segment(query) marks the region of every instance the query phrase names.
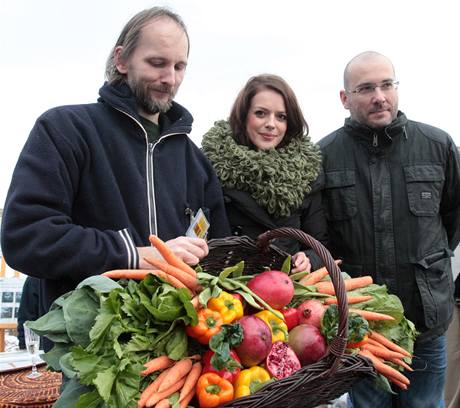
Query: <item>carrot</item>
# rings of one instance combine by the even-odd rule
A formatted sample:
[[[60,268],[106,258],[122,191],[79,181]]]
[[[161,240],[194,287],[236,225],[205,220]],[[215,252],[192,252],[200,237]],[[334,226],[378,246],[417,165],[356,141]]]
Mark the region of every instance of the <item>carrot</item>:
[[[363,317],[367,320],[374,321],[395,320],[394,317],[386,314],[359,309],[349,308],[349,312],[351,313],[355,313]]]
[[[127,279],[142,280],[143,278],[154,271],[147,269],[115,269],[117,270],[112,270],[102,273],[102,275],[112,279]]]
[[[320,281],[330,273],[328,271],[325,266],[310,273],[301,279],[300,278],[299,283],[305,286],[312,285]]]
[[[307,286],[309,285],[313,285],[320,281],[329,274],[328,269],[327,271],[326,267],[322,267],[318,269],[314,271],[313,271],[304,277],[298,282],[302,284],[303,285]],[[335,260],[336,265],[340,264],[342,260]]]
[[[154,406],[156,403],[168,397],[181,389],[185,381],[185,378],[183,378],[178,381],[174,383],[168,388],[167,388],[162,391],[158,391],[152,394],[148,400],[147,399],[146,406],[149,407]],[[165,380],[163,380],[162,385],[164,381]],[[171,367],[170,370],[172,369]]]
[[[393,363],[398,365],[411,372],[414,371],[405,361],[399,358],[394,358],[389,360],[389,361],[393,362]]]
[[[166,376],[169,369],[167,369],[162,372],[161,372],[157,378],[146,387],[142,393],[138,402],[138,408],[142,408],[145,407],[148,400],[155,392],[157,392],[160,385],[163,380]]]
[[[191,369],[186,378],[184,385],[181,390],[180,393],[179,402],[185,398],[188,394],[190,391],[194,390],[199,377],[200,377],[202,369],[202,364],[199,362],[195,362],[197,363],[194,363]]]
[[[168,247],[166,243],[159,238],[158,236],[154,235],[150,235],[149,238],[150,243],[157,249],[167,263],[176,267],[180,269],[184,272],[190,275],[191,277],[196,278],[197,276],[196,271],[174,254],[172,250]]]
[[[180,281],[186,286],[194,292],[196,288],[198,284],[197,279],[192,277],[178,268],[163,261],[156,259],[152,257],[144,257],[145,260],[156,268],[160,269],[169,275],[171,275]]]
[[[347,303],[350,304],[354,304],[364,302],[373,299],[373,297],[369,295],[363,295],[359,296],[348,296],[347,299]],[[335,297],[330,297],[332,298],[325,298],[323,302],[327,305],[333,304],[337,304],[339,300]]]
[[[346,279],[344,281],[346,291],[349,291],[367,286],[373,283],[373,280],[371,276],[361,276],[361,277]],[[331,295],[335,295],[335,290],[332,282],[330,280],[326,282],[319,282],[315,284],[317,292]]]
[[[367,344],[371,344],[377,347],[380,347],[386,350],[390,350],[387,347],[380,343],[376,341],[369,337],[368,336]]]
[[[195,389],[193,389],[180,401],[179,406],[179,408],[187,408],[189,403],[194,396],[195,394]]]
[[[410,353],[406,350],[381,334],[375,331],[371,331],[370,334],[370,338],[382,344],[388,348],[388,349],[399,352],[405,356],[410,357],[412,357]]]
[[[190,290],[185,284],[178,279],[171,275],[161,270],[157,271],[154,271],[153,274],[161,278],[167,282],[172,286],[178,289],[183,288]]]
[[[359,350],[359,354],[366,357],[370,359],[378,372],[388,378],[393,378],[401,382],[406,385],[410,385],[409,379],[397,370],[382,362],[377,358],[373,354],[367,350]]]
[[[155,408],[170,408],[171,405],[170,404],[169,399],[166,398],[158,402],[155,406]]]
[[[172,386],[173,384],[177,383],[180,379],[184,378],[185,381],[185,376],[189,373],[192,367],[192,360],[189,358],[185,358],[178,361],[169,369],[169,373],[164,379],[159,388],[158,391],[161,392]]]
[[[146,367],[141,373],[142,376],[145,376],[159,370],[162,370],[170,367],[170,366],[175,362],[166,356],[160,356],[155,358],[154,358],[144,364],[144,367]]]
[[[389,361],[394,358],[398,359],[404,357],[401,353],[397,352],[370,344],[366,344],[362,346],[362,349],[368,350],[369,351],[376,356],[384,359]]]

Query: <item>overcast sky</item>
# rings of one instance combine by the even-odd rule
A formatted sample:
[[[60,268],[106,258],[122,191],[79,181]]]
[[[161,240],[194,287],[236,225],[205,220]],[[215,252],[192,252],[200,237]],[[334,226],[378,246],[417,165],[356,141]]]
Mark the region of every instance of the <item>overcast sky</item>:
[[[400,109],[412,119],[429,123],[444,129],[460,144],[460,127],[458,113],[460,58],[459,46],[460,26],[454,1],[391,1],[376,2],[365,0],[278,1],[266,0],[181,0],[171,1],[81,0],[77,1],[55,0],[0,0],[0,67],[2,97],[0,101],[0,207],[2,207],[16,160],[37,117],[46,110],[54,106],[95,101],[104,79],[104,67],[107,56],[123,26],[134,13],[154,5],[166,5],[183,17],[191,38],[191,51],[186,76],[176,100],[188,108],[195,118],[192,139],[199,145],[202,136],[216,120],[226,118],[237,93],[250,76],[262,73],[273,73],[283,76],[296,92],[310,127],[311,138],[315,141],[341,126],[348,112],[343,109],[339,99],[344,65],[357,53],[367,50],[379,51],[393,60],[400,83]]]

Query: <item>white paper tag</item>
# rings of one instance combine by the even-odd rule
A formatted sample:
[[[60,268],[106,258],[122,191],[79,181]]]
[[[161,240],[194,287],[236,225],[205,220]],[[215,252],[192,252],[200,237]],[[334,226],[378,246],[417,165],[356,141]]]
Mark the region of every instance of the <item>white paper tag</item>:
[[[186,233],[186,236],[191,237],[206,238],[210,225],[210,224],[201,208],[200,208],[194,217],[192,218],[191,223]]]

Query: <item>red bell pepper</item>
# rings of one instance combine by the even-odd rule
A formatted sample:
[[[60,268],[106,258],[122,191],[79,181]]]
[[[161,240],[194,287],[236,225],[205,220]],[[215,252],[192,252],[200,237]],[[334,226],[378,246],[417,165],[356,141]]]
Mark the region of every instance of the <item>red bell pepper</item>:
[[[285,322],[289,330],[298,325],[299,325],[299,319],[298,312],[296,308],[286,308],[279,311],[283,314],[285,321]]]
[[[240,372],[242,368],[236,367],[231,371],[228,369],[217,370],[211,363],[211,359],[214,354],[213,350],[207,350],[204,354],[202,359],[203,367],[202,374],[212,372],[217,374],[221,377],[229,381],[233,384],[236,378]],[[230,357],[234,360],[241,366],[241,362],[238,356],[234,350],[230,350]]]

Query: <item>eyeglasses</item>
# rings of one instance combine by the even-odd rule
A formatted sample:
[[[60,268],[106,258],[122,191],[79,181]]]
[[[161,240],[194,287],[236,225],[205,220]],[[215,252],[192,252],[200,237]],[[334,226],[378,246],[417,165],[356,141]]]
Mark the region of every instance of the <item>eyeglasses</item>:
[[[360,95],[369,95],[373,93],[374,93],[377,88],[380,88],[382,92],[387,92],[391,91],[396,90],[398,89],[399,81],[393,80],[389,81],[385,81],[378,85],[376,84],[364,84],[357,87],[353,90],[348,92]]]

